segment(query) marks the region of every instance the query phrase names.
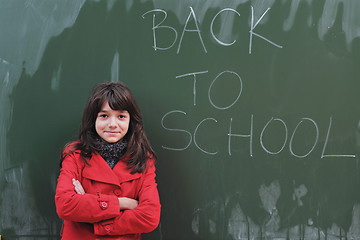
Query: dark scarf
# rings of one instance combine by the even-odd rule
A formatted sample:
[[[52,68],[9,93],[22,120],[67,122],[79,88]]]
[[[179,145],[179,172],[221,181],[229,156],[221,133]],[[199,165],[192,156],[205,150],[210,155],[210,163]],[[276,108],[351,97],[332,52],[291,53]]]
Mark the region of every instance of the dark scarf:
[[[96,148],[97,146],[98,152],[111,168],[112,169],[114,168],[118,161],[119,161],[126,151],[127,146],[128,144],[126,140],[124,139],[118,142],[114,143],[109,143],[101,139],[99,139],[98,138]]]

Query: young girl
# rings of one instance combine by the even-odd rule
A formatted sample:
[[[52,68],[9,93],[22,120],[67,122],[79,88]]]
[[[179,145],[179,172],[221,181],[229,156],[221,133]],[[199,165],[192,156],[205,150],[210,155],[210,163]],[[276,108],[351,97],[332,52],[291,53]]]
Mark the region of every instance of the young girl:
[[[96,86],[88,100],[84,110],[79,135],[79,140],[69,144],[65,147],[60,165],[61,169],[56,190],[55,201],[57,212],[60,218],[64,219],[62,234],[63,240],[92,239],[141,239],[141,233],[150,232],[157,227],[160,217],[160,205],[157,187],[155,180],[155,154],[151,148],[143,129],[143,123],[139,109],[131,92],[123,83],[105,82]]]

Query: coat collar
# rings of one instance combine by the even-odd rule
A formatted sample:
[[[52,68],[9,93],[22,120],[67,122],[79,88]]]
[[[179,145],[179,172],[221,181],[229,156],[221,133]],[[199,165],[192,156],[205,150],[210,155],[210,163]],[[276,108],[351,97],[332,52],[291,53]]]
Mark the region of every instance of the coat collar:
[[[82,175],[83,177],[100,182],[107,183],[115,185],[120,186],[120,183],[128,181],[139,178],[141,175],[140,173],[130,174],[130,170],[127,169],[126,161],[128,158],[123,159],[118,162],[112,170],[106,162],[99,154],[95,153],[89,161],[90,166],[85,164]]]

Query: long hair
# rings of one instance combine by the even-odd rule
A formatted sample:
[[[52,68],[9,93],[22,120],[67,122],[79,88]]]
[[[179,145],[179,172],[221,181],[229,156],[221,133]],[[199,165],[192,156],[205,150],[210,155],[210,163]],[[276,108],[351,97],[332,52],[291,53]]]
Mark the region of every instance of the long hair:
[[[97,140],[99,137],[95,128],[95,123],[97,116],[100,111],[103,104],[107,102],[112,110],[128,111],[130,115],[130,121],[128,131],[124,137],[129,142],[124,157],[130,157],[127,161],[128,169],[131,169],[131,173],[142,172],[146,169],[147,163],[150,157],[154,159],[156,158],[155,152],[152,149],[144,131],[143,121],[140,110],[131,91],[124,83],[118,82],[104,82],[95,86],[85,106],[79,132],[79,140],[75,144],[73,150],[80,150],[80,155],[85,163],[89,164],[87,160],[91,158],[92,154],[96,151]]]

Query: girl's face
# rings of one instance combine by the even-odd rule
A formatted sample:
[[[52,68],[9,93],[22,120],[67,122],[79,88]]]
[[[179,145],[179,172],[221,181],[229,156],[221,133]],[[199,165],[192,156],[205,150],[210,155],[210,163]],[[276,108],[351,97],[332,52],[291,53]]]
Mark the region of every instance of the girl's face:
[[[112,143],[118,142],[125,136],[128,131],[130,120],[130,115],[128,111],[124,111],[116,110],[111,109],[107,101],[102,106],[100,111],[97,116],[95,123],[95,128],[97,133],[101,138],[107,142]]]

